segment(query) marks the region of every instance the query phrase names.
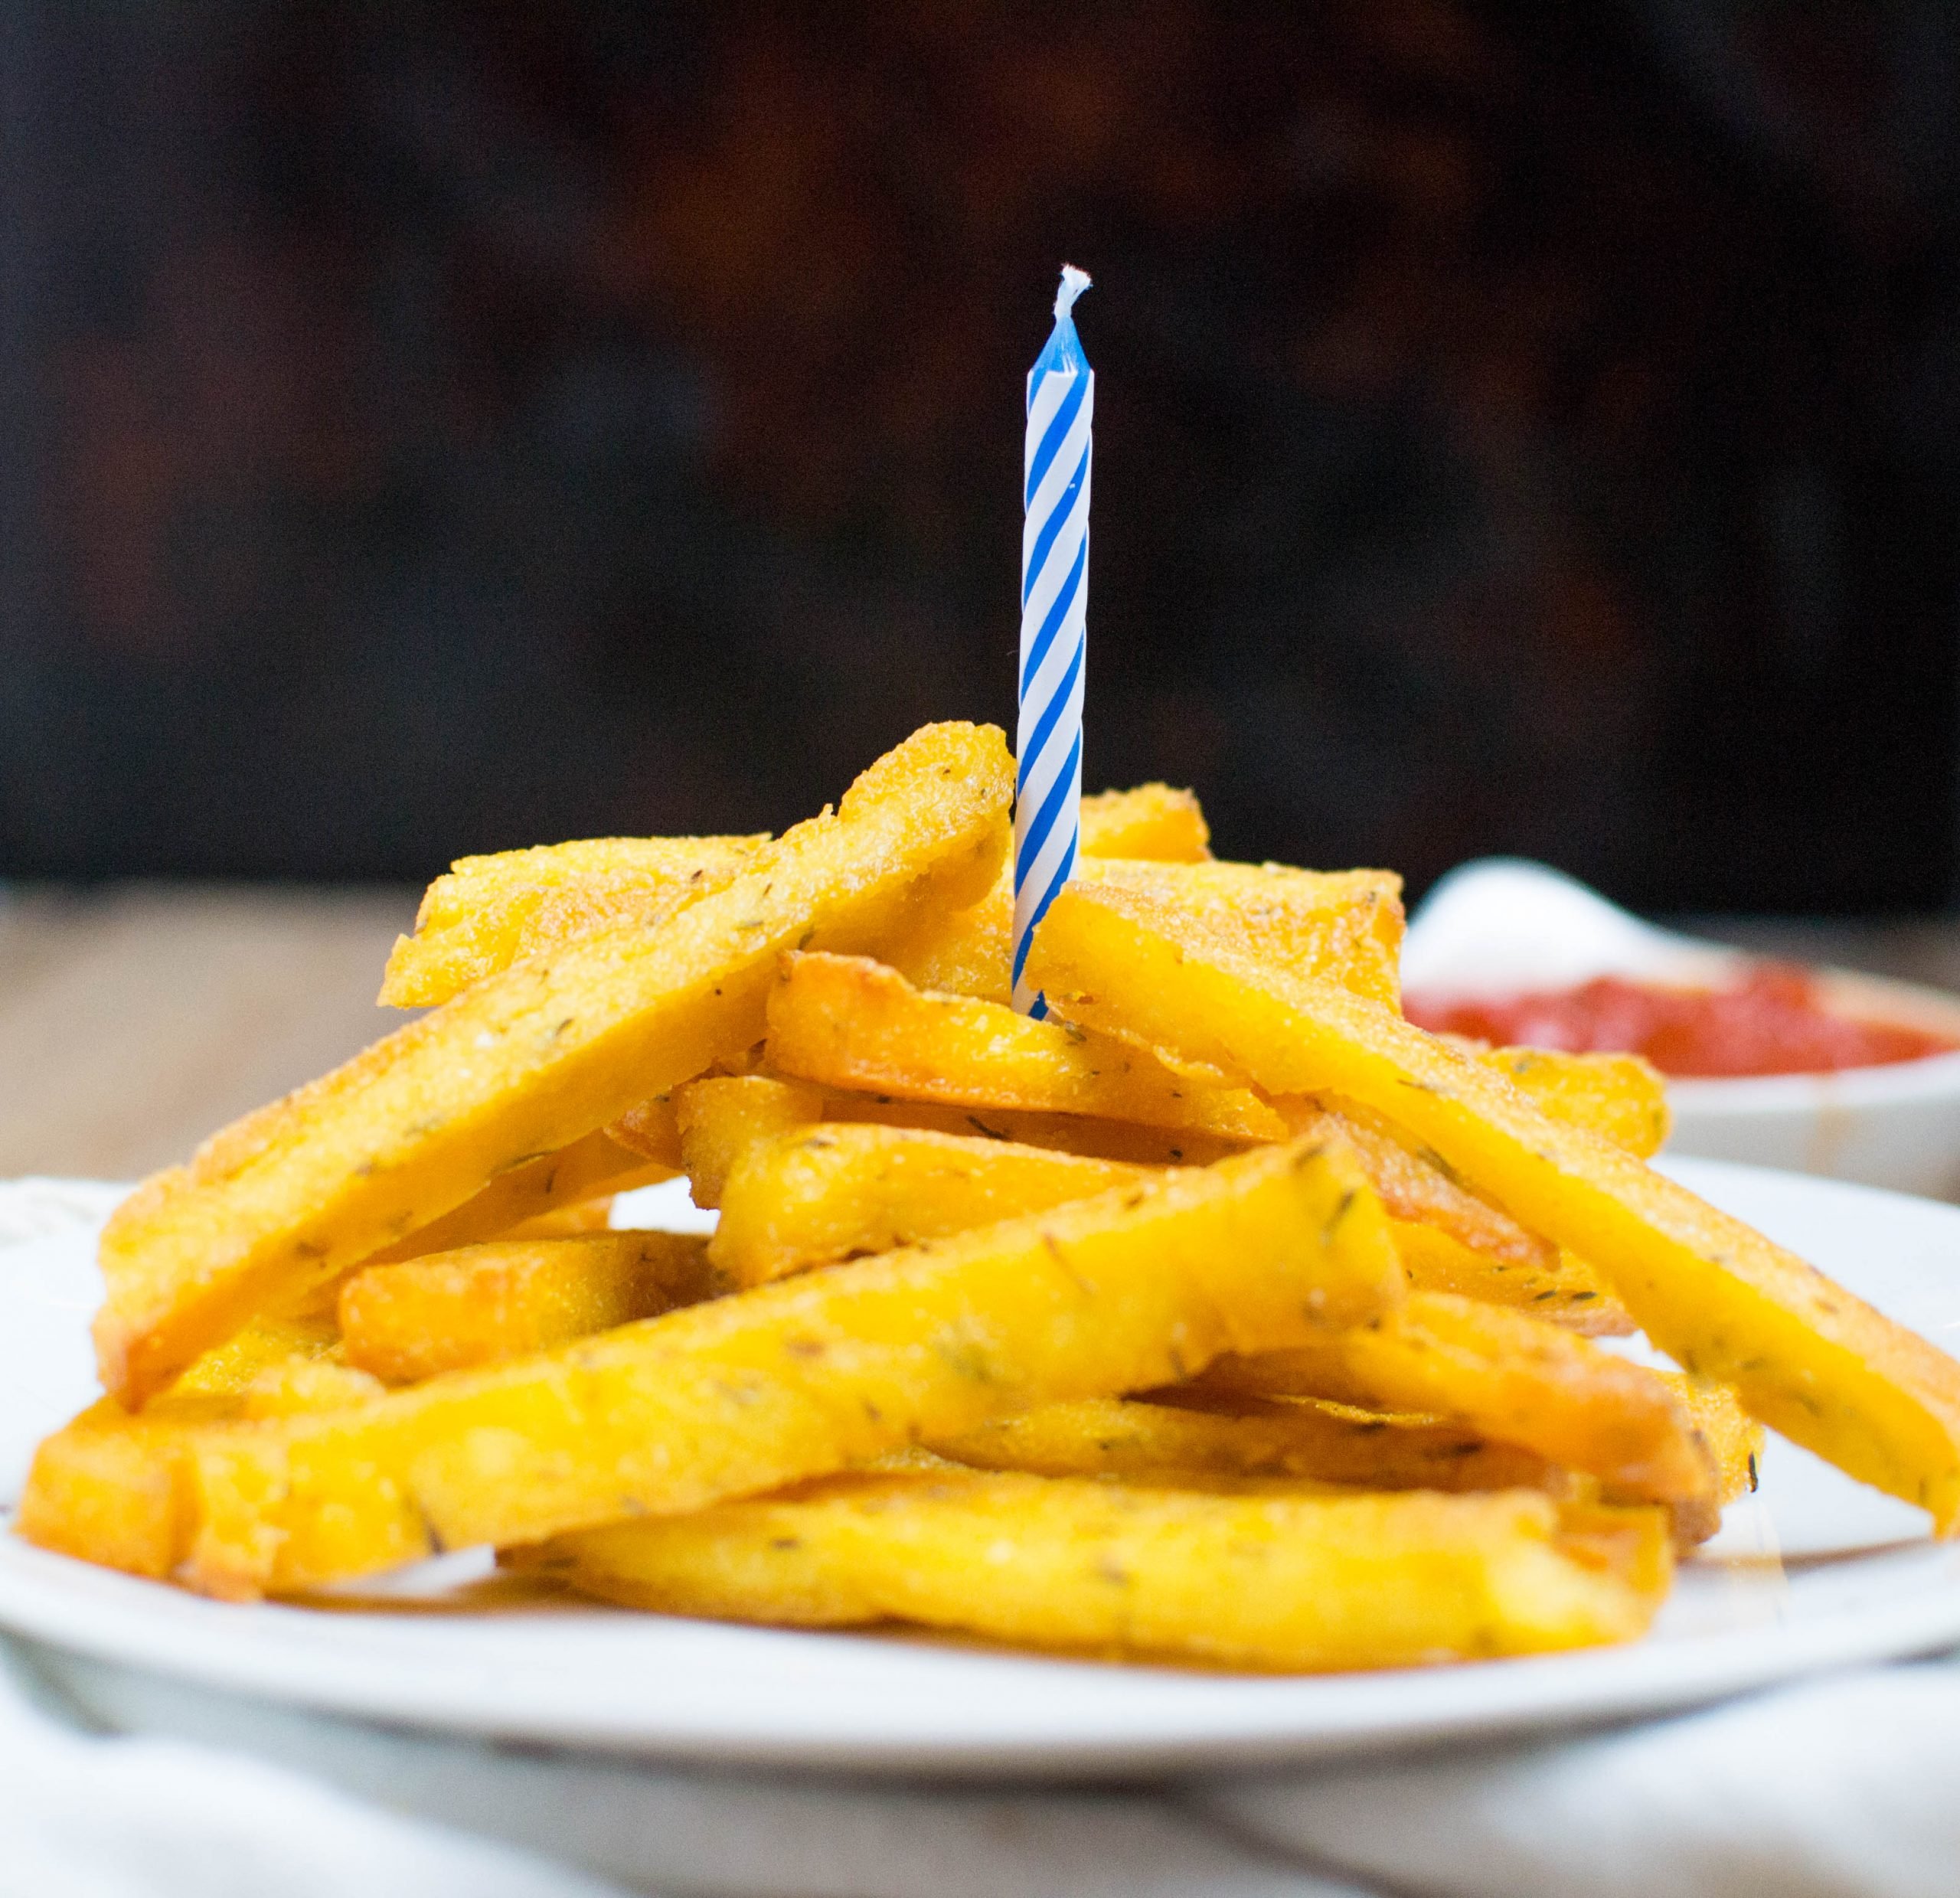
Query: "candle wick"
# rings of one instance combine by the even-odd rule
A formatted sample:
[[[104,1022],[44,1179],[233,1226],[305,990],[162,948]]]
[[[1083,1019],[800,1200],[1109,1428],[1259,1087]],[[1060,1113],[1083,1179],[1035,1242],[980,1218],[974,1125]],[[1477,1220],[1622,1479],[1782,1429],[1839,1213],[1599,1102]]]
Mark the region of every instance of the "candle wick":
[[[1083,292],[1091,286],[1092,280],[1087,273],[1071,264],[1065,264],[1062,268],[1060,283],[1053,313],[1057,321],[1068,319],[1075,302]]]

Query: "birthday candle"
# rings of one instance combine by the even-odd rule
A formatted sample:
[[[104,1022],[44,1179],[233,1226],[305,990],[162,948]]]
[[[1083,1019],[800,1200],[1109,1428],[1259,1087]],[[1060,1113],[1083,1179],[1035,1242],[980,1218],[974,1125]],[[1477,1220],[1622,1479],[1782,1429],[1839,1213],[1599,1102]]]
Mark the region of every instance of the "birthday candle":
[[[1079,844],[1093,374],[1083,354],[1070,312],[1090,279],[1068,265],[1063,270],[1053,332],[1027,378],[1024,488],[1024,515],[1018,734],[1012,988],[1014,1007],[1038,1018],[1047,1012],[1043,998],[1028,987],[1024,973],[1034,928],[1073,869]]]

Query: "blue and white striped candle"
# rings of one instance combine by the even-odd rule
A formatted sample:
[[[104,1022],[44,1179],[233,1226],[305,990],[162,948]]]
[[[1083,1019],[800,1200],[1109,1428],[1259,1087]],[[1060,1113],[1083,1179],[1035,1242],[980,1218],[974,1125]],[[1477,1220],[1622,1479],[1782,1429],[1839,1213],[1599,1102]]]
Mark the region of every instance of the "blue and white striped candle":
[[[1024,979],[1034,929],[1074,867],[1079,846],[1093,374],[1083,354],[1071,316],[1072,305],[1091,280],[1082,270],[1065,265],[1054,309],[1055,325],[1027,380],[1016,808],[1012,991],[1015,1008],[1038,1018],[1046,1013],[1044,1000]]]

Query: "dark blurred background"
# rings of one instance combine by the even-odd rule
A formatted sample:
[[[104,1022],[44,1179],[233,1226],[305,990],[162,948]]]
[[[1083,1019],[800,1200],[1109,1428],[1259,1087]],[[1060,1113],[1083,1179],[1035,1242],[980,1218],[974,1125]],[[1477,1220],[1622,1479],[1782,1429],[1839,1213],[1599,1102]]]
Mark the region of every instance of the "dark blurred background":
[[[18,0],[0,10],[0,874],[423,879],[457,854],[583,834],[781,827],[923,720],[1012,717],[1021,387],[1065,256],[1096,276],[1078,316],[1099,378],[1086,770],[1092,786],[1161,776],[1198,788],[1229,854],[1401,867],[1417,888],[1462,856],[1498,849],[1544,856],[1645,907],[1857,912],[1945,906],[1960,880],[1960,12],[1946,0],[1623,0],[1570,8],[1439,0],[1138,6],[283,4],[283,0]]]

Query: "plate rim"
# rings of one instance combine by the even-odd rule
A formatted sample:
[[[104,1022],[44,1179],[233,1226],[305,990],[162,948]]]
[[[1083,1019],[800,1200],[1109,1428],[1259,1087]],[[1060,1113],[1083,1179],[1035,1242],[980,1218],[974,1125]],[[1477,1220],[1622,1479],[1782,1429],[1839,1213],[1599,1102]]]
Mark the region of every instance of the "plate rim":
[[[1171,1773],[1181,1777],[1423,1751],[1450,1743],[1548,1736],[1681,1713],[1824,1672],[1927,1656],[1960,1643],[1960,1583],[1874,1610],[1840,1609],[1804,1622],[1685,1636],[1666,1642],[1390,1672],[1294,1677],[1204,1673],[1121,1663],[1126,1676],[1196,1681],[1233,1692],[1243,1703],[1221,1720],[1208,1707],[1112,1708],[1122,1733],[957,1733],[910,1720],[912,1704],[879,1735],[820,1734],[642,1709],[629,1716],[546,1694],[511,1700],[508,1674],[495,1688],[472,1692],[455,1665],[405,1674],[398,1654],[338,1651],[302,1661],[269,1642],[234,1642],[214,1624],[159,1652],[150,1617],[139,1604],[64,1614],[59,1589],[21,1585],[21,1570],[44,1565],[97,1579],[106,1573],[74,1559],[28,1548],[9,1536],[0,1557],[0,1622],[11,1635],[90,1661],[273,1704],[444,1737],[548,1747],[681,1765],[798,1771],[893,1780],[1060,1779],[1087,1782]],[[731,1632],[783,1642],[882,1644],[877,1635],[737,1628]],[[1101,1671],[1103,1664],[1070,1657],[975,1652],[976,1663]],[[1429,1707],[1388,1720],[1358,1701],[1390,1698],[1386,1689],[1429,1699]],[[117,1576],[109,1579],[133,1592],[165,1586]],[[380,1615],[377,1622],[427,1625],[420,1617]],[[221,1618],[227,1605],[198,1601],[198,1612]],[[1944,1565],[1960,1572],[1960,1550],[1948,1550]]]

